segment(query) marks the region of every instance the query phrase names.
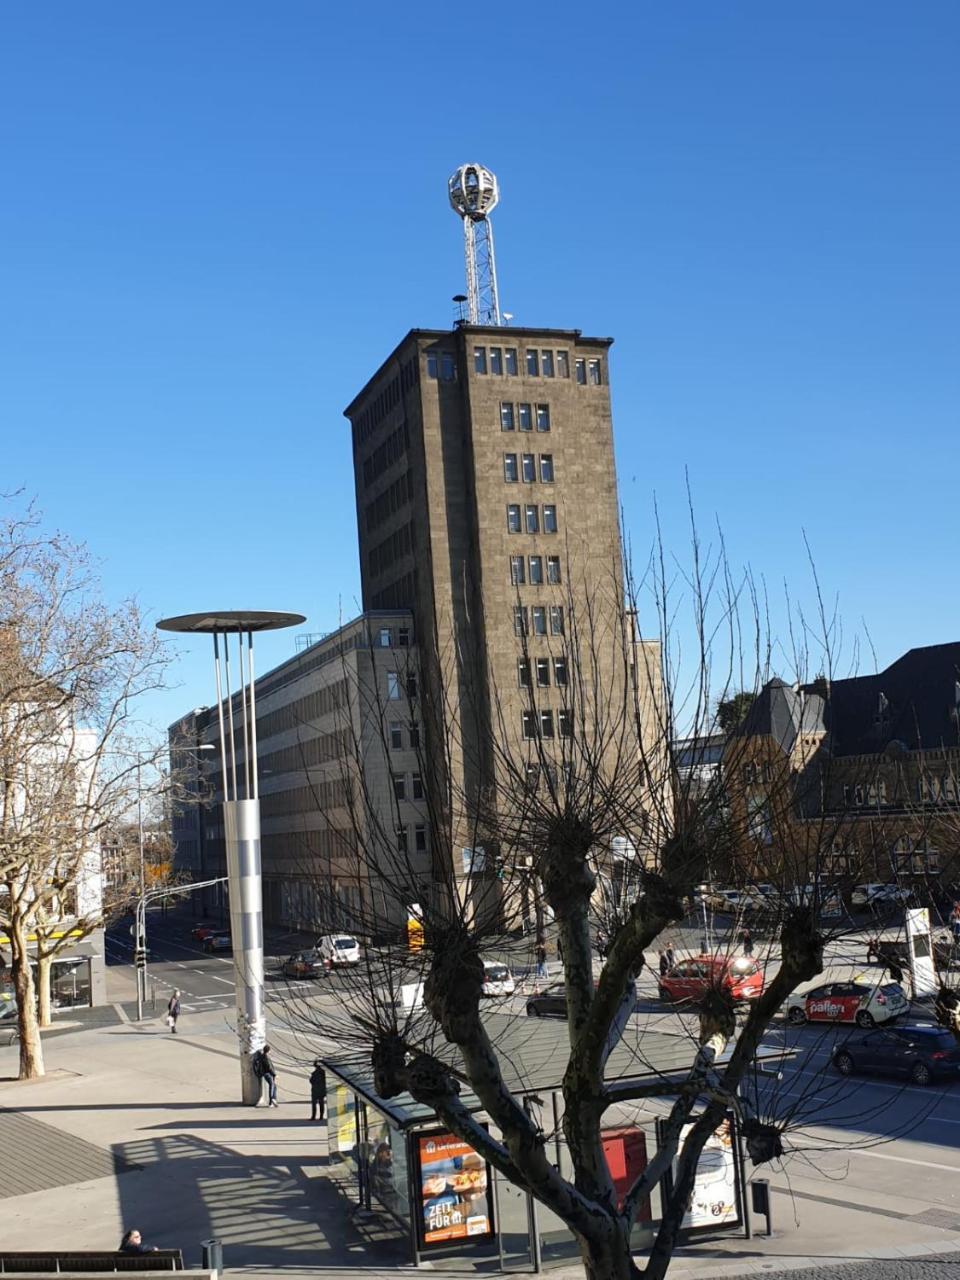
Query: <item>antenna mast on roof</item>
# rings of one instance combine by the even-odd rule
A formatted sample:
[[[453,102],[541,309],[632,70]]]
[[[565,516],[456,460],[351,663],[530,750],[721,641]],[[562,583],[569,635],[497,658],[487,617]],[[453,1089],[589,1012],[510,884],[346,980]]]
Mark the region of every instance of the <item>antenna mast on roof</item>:
[[[478,164],[464,164],[449,178],[448,189],[450,204],[463,221],[467,285],[468,323],[499,326],[502,322],[499,304],[492,225],[488,216],[500,200],[497,179],[491,171]]]

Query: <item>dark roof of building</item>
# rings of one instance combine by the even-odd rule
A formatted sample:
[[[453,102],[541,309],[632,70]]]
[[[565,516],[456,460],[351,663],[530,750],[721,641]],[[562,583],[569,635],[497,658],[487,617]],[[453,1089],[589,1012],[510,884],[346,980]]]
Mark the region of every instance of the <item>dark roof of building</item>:
[[[958,715],[960,708],[960,641],[911,649],[884,670],[876,674],[835,681],[831,683],[828,716],[832,754],[839,756],[872,754],[882,750],[892,741],[900,741],[910,750],[956,747],[960,742]]]
[[[790,685],[778,678],[773,678],[760,690],[741,725],[732,733],[730,737],[749,737],[762,736],[771,738],[786,752],[791,751],[798,735],[802,732],[816,732],[824,728],[824,699],[820,692],[810,687]]]

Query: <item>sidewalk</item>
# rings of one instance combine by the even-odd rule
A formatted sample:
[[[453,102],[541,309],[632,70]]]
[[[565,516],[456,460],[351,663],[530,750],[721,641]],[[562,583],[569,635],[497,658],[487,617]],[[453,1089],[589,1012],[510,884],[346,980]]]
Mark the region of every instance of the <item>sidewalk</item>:
[[[183,1248],[188,1264],[199,1265],[201,1241],[214,1236],[223,1241],[228,1275],[345,1280],[366,1273],[388,1278],[409,1274],[407,1247],[396,1231],[376,1219],[360,1223],[327,1171],[326,1126],[309,1124],[305,1072],[292,1066],[319,1046],[297,1045],[278,1032],[281,1108],[247,1109],[236,1104],[239,1082],[233,1035],[221,1012],[183,1016],[177,1036],[168,1034],[160,1018],[140,1026],[119,1021],[46,1040],[48,1078],[23,1084],[10,1079],[16,1064],[16,1049],[0,1049],[0,1197],[4,1198],[3,1243],[9,1249],[114,1247],[124,1228],[138,1225],[150,1245]],[[849,1259],[904,1257],[927,1252],[941,1256],[960,1249],[960,1218],[911,1202],[849,1189],[859,1203],[850,1206],[843,1182],[830,1186],[813,1179],[774,1175],[777,1235],[772,1239],[704,1241],[679,1252],[670,1277],[732,1276]],[[581,1280],[581,1268],[568,1265],[550,1273],[560,1280]],[[433,1274],[463,1274],[437,1264]]]

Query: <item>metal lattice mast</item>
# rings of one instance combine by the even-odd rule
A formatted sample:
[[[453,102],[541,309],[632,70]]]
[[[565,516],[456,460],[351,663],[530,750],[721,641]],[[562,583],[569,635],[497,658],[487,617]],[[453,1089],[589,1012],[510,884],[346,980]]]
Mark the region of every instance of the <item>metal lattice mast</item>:
[[[500,325],[502,321],[500,312],[492,225],[488,216],[499,201],[498,182],[493,172],[477,164],[468,164],[460,167],[449,179],[448,190],[451,205],[463,221],[469,324]]]

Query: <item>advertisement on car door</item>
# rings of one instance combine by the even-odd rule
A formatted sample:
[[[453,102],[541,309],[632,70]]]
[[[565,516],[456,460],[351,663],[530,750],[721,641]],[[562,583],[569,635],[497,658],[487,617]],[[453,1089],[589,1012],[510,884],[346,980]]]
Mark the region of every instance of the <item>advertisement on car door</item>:
[[[421,1241],[424,1247],[462,1239],[489,1239],[494,1232],[489,1166],[471,1147],[454,1135],[443,1131],[417,1134],[418,1179],[422,1206],[421,1218]]]

